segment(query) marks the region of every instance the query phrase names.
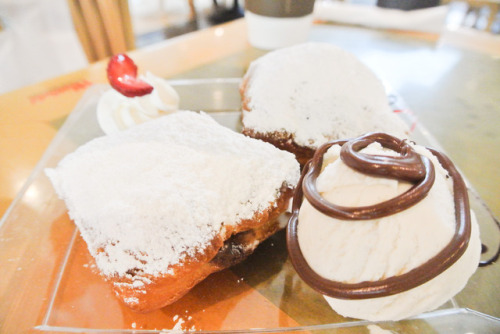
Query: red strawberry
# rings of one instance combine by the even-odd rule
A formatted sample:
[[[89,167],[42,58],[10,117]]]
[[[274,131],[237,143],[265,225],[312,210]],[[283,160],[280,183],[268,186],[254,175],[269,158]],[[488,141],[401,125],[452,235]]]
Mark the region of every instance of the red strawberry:
[[[137,67],[131,58],[130,58],[125,54],[117,54],[112,56],[108,64],[107,70],[107,74],[109,82],[113,88],[125,96],[130,97],[142,96],[151,93],[153,87],[144,81],[137,78]]]

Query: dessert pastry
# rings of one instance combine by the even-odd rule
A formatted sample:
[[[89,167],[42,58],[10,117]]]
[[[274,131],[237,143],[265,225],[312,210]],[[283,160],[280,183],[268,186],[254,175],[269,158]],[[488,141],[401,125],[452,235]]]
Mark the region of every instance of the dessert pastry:
[[[124,54],[117,54],[110,58],[107,69],[108,79],[112,88],[103,93],[97,105],[97,116],[98,122],[102,130],[107,134],[117,132],[138,124],[160,117],[178,110],[179,106],[179,96],[173,87],[164,79],[158,77],[149,72],[144,75],[137,75],[137,67],[131,58]]]
[[[478,266],[481,249],[477,222],[469,207],[467,191],[460,174],[446,156],[436,151],[382,133],[373,133],[348,141],[333,141],[321,146],[305,167],[294,199],[292,216],[287,229],[288,251],[295,268],[304,281],[323,294],[332,308],[343,316],[377,321],[402,319],[437,308],[461,291]]]
[[[242,113],[243,133],[251,137],[258,138],[271,143],[280,148],[294,153],[301,164],[310,159],[316,148],[330,140],[355,137],[368,132],[386,132],[399,137],[407,136],[409,127],[391,110],[385,90],[382,84],[369,68],[348,52],[329,44],[311,42],[273,51],[251,63],[240,88],[242,99]]]
[[[279,150],[271,145],[242,135],[220,125],[206,114],[186,111],[180,111],[152,121],[141,124],[124,131],[92,140],[64,158],[57,167],[46,171],[59,197],[65,201],[70,215],[78,227],[100,271],[112,284],[117,297],[135,311],[148,312],[173,302],[180,298],[199,282],[211,273],[228,267],[242,260],[254,250],[260,242],[281,228],[276,218],[287,209],[295,185],[299,178],[299,165],[292,154]]]

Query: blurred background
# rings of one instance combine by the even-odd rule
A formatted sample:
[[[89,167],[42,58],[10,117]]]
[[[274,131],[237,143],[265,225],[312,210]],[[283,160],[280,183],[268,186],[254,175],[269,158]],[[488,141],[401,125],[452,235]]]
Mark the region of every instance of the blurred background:
[[[85,0],[0,0],[0,94],[68,72],[80,69],[92,62],[105,58],[111,54],[145,46],[229,20],[243,16],[244,0],[111,0],[107,1]],[[499,0],[440,1],[436,0],[353,0],[349,1],[317,0],[317,4],[331,4],[336,3],[383,8],[397,8],[408,10],[417,7],[428,7],[438,5],[446,5],[446,26],[450,29],[474,30],[489,35],[500,35],[500,27]]]

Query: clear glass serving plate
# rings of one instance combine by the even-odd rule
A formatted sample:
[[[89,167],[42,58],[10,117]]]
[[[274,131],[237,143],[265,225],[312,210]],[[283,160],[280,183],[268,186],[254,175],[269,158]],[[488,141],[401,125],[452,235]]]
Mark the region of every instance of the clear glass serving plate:
[[[283,232],[278,233],[259,246],[255,253],[242,263],[230,269],[211,275],[180,300],[160,310],[146,314],[137,314],[122,305],[113,295],[109,284],[100,277],[84,242],[67,215],[64,203],[58,199],[43,172],[44,168],[56,166],[60,159],[88,141],[103,134],[98,125],[95,110],[100,96],[109,86],[97,85],[89,89],[76,107],[68,117],[32,174],[20,197],[27,196],[33,189],[44,194],[47,203],[38,219],[50,225],[55,232],[60,226],[71,227],[70,237],[59,241],[68,245],[57,274],[46,312],[37,330],[54,332],[117,333],[195,332],[200,333],[277,333],[281,332],[306,333],[465,333],[473,332],[490,333],[500,333],[500,319],[469,309],[467,303],[462,303],[456,298],[449,301],[439,309],[405,321],[374,323],[345,318],[335,313],[320,295],[302,282],[288,260]],[[236,131],[241,131],[240,116],[239,78],[179,80],[170,82],[181,95],[181,109],[204,110],[222,124]],[[484,243],[492,250],[497,249],[498,235],[495,219],[477,195],[470,189],[471,202],[479,220]],[[397,95],[390,91],[392,106],[413,128],[412,137],[416,142],[439,149],[439,145],[427,131],[422,127]],[[474,286],[474,294],[487,293]],[[466,296],[459,300],[468,300]]]

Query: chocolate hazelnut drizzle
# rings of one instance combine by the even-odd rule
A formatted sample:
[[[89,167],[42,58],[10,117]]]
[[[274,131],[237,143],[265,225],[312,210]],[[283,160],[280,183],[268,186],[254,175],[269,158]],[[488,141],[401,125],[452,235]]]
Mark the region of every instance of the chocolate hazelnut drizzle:
[[[346,220],[366,220],[384,217],[405,210],[417,203],[426,196],[433,184],[435,177],[434,167],[428,158],[417,154],[408,143],[384,134],[374,133],[349,142],[342,142],[341,159],[350,167],[362,173],[372,175],[417,182],[414,186],[404,193],[390,200],[372,206],[354,207],[343,207],[330,203],[323,198],[316,189],[316,180],[322,167],[322,158],[327,149],[338,142],[333,142],[324,146],[319,149],[319,154],[315,155],[309,164],[303,185],[306,196],[310,203],[319,211],[327,215]],[[401,154],[400,156],[393,157],[381,155],[370,155],[357,152],[375,141]]]
[[[383,133],[373,133],[348,141],[332,141],[321,146],[304,168],[293,201],[292,215],[287,226],[287,244],[289,256],[299,276],[312,287],[321,293],[334,298],[349,299],[363,299],[390,296],[414,288],[430,280],[443,272],[458,260],[467,248],[471,230],[470,210],[466,186],[461,176],[453,164],[445,155],[433,150],[430,150],[453,179],[455,215],[455,233],[451,240],[440,252],[423,264],[403,274],[376,281],[367,281],[356,283],[345,283],[326,279],[318,274],[309,266],[300,249],[297,232],[299,210],[304,195],[314,208],[331,217],[346,220],[361,220],[360,222],[392,215],[408,208],[425,198],[433,184],[435,176],[434,167],[428,158],[418,154],[407,142]],[[340,157],[348,166],[366,174],[414,182],[413,186],[406,192],[390,200],[372,206],[356,207],[343,207],[330,203],[321,197],[316,187],[316,180],[320,173],[325,152],[333,145],[342,145]],[[373,142],[378,142],[383,146],[397,152],[400,156],[369,155],[357,152]]]
[[[496,250],[495,254],[494,254],[489,258],[485,260],[480,261],[479,263],[479,267],[483,267],[491,265],[495,263],[500,257],[500,242]],[[492,213],[490,212],[494,220],[494,222],[500,233],[500,221],[494,217]],[[488,247],[482,243],[481,248],[481,254],[484,254],[488,252]]]

